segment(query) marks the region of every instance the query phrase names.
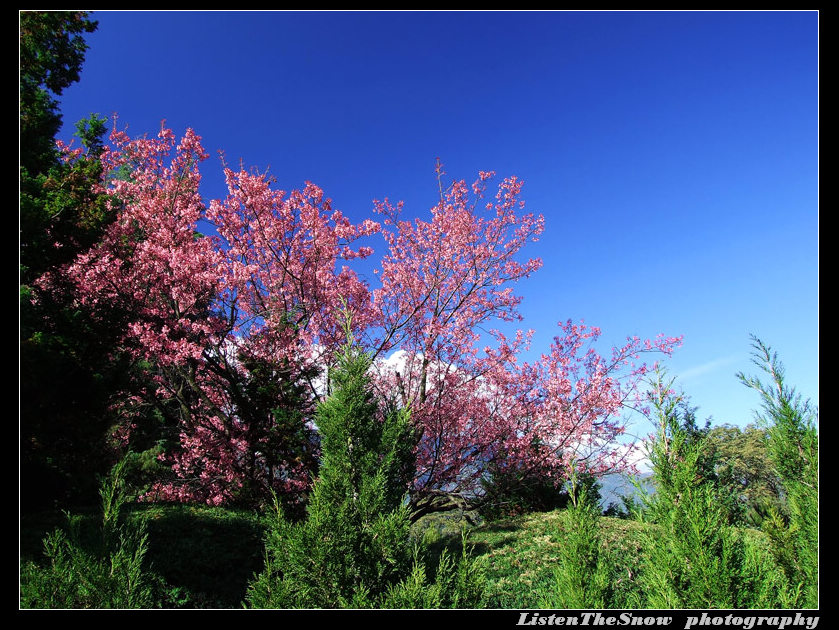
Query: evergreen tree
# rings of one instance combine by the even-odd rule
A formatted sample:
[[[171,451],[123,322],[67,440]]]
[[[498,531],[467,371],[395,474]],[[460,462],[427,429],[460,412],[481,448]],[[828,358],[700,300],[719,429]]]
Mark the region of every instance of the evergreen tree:
[[[782,484],[788,511],[786,516],[775,510],[764,524],[763,528],[773,540],[775,554],[790,580],[796,586],[797,606],[805,608],[818,608],[818,411],[786,384],[784,368],[771,348],[753,335],[753,362],[771,378],[768,384],[757,378],[738,374],[739,380],[761,394],[764,412],[757,418],[768,434],[768,453]]]
[[[62,163],[54,141],[62,122],[57,99],[66,87],[78,81],[87,46],[83,37],[98,27],[83,11],[25,11],[20,13],[20,243],[21,501],[23,509],[44,507],[55,501],[65,506],[95,500],[94,473],[104,473],[113,461],[108,437],[113,420],[108,412],[109,396],[125,378],[127,366],[114,359],[112,341],[121,321],[116,311],[106,325],[96,322],[79,306],[72,291],[58,277],[49,290],[36,287],[35,281],[45,273],[54,270],[97,242],[113,214],[95,189],[103,174],[99,160],[105,128],[103,119],[95,115],[75,125],[85,152],[70,162]]]
[[[721,484],[730,490],[736,504],[735,513],[738,523],[758,528],[771,513],[785,514],[787,509],[782,486],[768,453],[768,432],[763,428],[750,424],[743,428],[731,425],[723,425],[715,427],[707,434],[706,442],[716,466],[716,474]]]
[[[544,467],[509,457],[505,449],[500,446],[487,464],[486,474],[481,481],[483,494],[479,500],[475,502],[480,516],[490,520],[531,512],[545,512],[563,508],[568,504],[568,493],[564,490],[565,480],[558,475]],[[545,447],[535,440],[530,446],[533,451]]]
[[[686,428],[680,408],[681,397],[672,393],[672,381],[665,383],[660,373],[650,393],[658,422],[656,435],[648,453],[655,479],[655,492],[645,496],[647,517],[658,527],[647,536],[645,565],[641,577],[648,599],[645,605],[656,608],[757,608],[782,607],[789,604],[787,584],[766,549],[747,540],[742,532],[734,529],[728,491],[720,485],[709,462],[704,437],[697,439]]]
[[[244,373],[216,364],[216,371],[229,385],[239,416],[247,427],[246,440],[255,446],[247,451],[247,460],[239,464],[245,473],[242,487],[236,494],[237,502],[246,505],[257,505],[269,500],[272,492],[277,493],[285,514],[295,520],[301,517],[305,504],[305,490],[293,491],[286,487],[288,465],[293,462],[304,467],[307,481],[316,475],[317,469],[318,436],[309,421],[313,417],[314,403],[311,389],[302,382],[314,380],[319,373],[311,368],[302,372],[292,369],[286,360],[271,360],[250,355],[242,348],[238,353],[238,361],[247,369]]]
[[[464,555],[456,560],[444,552],[432,577],[427,570],[424,549],[411,543],[408,493],[414,475],[416,435],[407,408],[383,410],[373,394],[368,374],[371,358],[348,343],[344,348],[331,377],[332,395],[317,407],[316,422],[320,433],[322,453],[318,478],[314,483],[305,520],[293,524],[286,519],[279,502],[275,501],[276,514],[266,538],[265,568],[249,586],[246,605],[260,608],[411,607],[476,606],[483,600],[483,566]]]
[[[21,240],[20,244],[21,280],[25,286],[56,265],[69,260],[95,242],[101,234],[102,227],[110,218],[102,198],[92,192],[92,184],[97,183],[101,174],[101,166],[97,158],[102,148],[102,137],[105,131],[104,120],[95,114],[76,124],[77,134],[87,151],[87,156],[70,164],[62,163],[55,141],[62,124],[57,98],[68,87],[79,80],[87,46],[83,34],[94,32],[98,26],[85,11],[22,11],[20,15],[20,171],[21,184],[20,215]]]
[[[55,164],[58,158],[53,140],[62,125],[56,97],[61,95],[64,89],[78,81],[87,46],[82,34],[95,32],[98,23],[89,19],[89,13],[82,11],[21,11],[20,16],[20,103],[21,167],[30,174],[45,173]]]
[[[599,503],[593,495],[590,478],[581,478],[575,469],[571,474],[569,494],[570,505],[561,514],[561,528],[551,533],[560,545],[558,566],[553,570],[554,588],[540,603],[541,607],[550,609],[561,608],[591,609],[611,607],[612,589],[609,559],[602,552],[602,542],[598,527],[601,515]]]
[[[102,514],[98,549],[89,549],[83,544],[80,529],[80,517],[68,514],[68,531],[57,528],[44,538],[45,567],[28,560],[21,568],[20,604],[22,608],[151,608],[163,605],[162,596],[166,590],[164,580],[143,565],[149,545],[145,521],[127,521],[121,518],[121,511],[128,499],[124,473],[127,459],[119,461],[101,482],[100,491]]]
[[[360,607],[372,605],[385,594],[387,588],[409,574],[412,558],[409,537],[410,520],[406,498],[413,471],[413,450],[415,441],[408,411],[403,409],[382,414],[372,392],[368,375],[370,358],[348,344],[331,376],[333,395],[318,407],[316,421],[321,437],[322,456],[319,476],[313,487],[306,520],[297,524],[288,523],[277,504],[277,517],[266,540],[266,568],[249,589],[248,604],[257,607]]]

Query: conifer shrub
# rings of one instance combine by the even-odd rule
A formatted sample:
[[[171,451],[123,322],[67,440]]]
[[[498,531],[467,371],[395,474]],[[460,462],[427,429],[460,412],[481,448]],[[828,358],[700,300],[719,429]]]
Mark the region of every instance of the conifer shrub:
[[[533,464],[540,459],[535,455],[528,461],[515,461],[507,457],[503,449],[499,449],[493,460],[488,463],[486,474],[481,483],[483,495],[476,502],[478,514],[485,519],[492,521],[527,513],[551,511],[567,507],[571,501],[571,480],[558,474],[556,469],[549,470],[546,466]],[[589,496],[589,501],[594,507],[601,503],[600,483],[595,475],[586,470],[574,471],[574,483],[577,492],[586,492]],[[530,446],[534,454],[546,447],[535,439]]]
[[[422,546],[417,547],[410,537],[411,521],[407,498],[414,472],[415,431],[407,408],[383,410],[374,396],[369,379],[370,357],[354,348],[349,340],[338,359],[337,367],[330,375],[333,394],[317,407],[316,422],[321,438],[321,458],[319,474],[312,489],[305,519],[293,524],[284,515],[281,505],[275,501],[273,517],[265,540],[265,567],[249,585],[245,606],[257,608],[293,608],[472,607],[481,604],[483,571],[479,562],[468,557],[466,551],[457,559],[445,552],[432,575]]]
[[[612,573],[607,555],[601,552],[602,543],[598,528],[601,512],[584,485],[579,487],[576,471],[571,477],[568,508],[562,513],[561,525],[550,533],[559,544],[559,561],[553,572],[554,587],[540,602],[541,608],[556,609],[590,609],[611,607],[611,585]]]
[[[734,528],[726,492],[704,464],[706,444],[703,437],[692,438],[685,429],[679,413],[679,397],[671,391],[672,380],[665,384],[660,374],[651,394],[658,423],[657,433],[648,453],[655,479],[655,492],[645,496],[645,516],[659,527],[648,531],[645,543],[645,560],[640,579],[646,599],[643,607],[658,608],[761,608],[782,607],[790,602],[788,585],[779,572],[777,564],[766,548],[748,541],[742,530]]]
[[[56,528],[43,539],[46,564],[42,566],[34,561],[26,561],[21,568],[20,585],[20,608],[150,608],[162,605],[165,599],[165,585],[162,580],[142,566],[149,544],[144,521],[122,521],[119,516],[127,498],[124,470],[126,458],[115,465],[100,486],[102,518],[98,548],[92,550],[82,543],[80,529],[81,517],[68,514],[68,531]]]
[[[794,389],[786,384],[784,368],[775,352],[758,338],[753,336],[753,362],[770,377],[767,384],[758,378],[737,374],[742,383],[758,392],[762,398],[763,413],[756,414],[760,425],[768,434],[767,449],[782,486],[787,508],[786,515],[777,509],[771,511],[761,528],[770,536],[775,557],[793,586],[795,607],[818,608],[818,410],[798,395]]]
[[[478,512],[485,519],[490,521],[531,512],[544,512],[565,507],[568,503],[568,494],[564,491],[565,479],[550,475],[540,467],[513,461],[500,449],[493,460],[488,463],[486,474],[481,483],[483,494],[478,504]],[[534,444],[530,446],[535,450],[539,448],[539,444]]]

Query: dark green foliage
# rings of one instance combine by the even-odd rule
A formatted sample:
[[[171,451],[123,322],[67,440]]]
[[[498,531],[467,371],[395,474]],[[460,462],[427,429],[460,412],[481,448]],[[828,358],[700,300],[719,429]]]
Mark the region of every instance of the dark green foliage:
[[[712,431],[709,419],[701,428],[697,422],[696,407],[690,405],[686,397],[657,391],[665,385],[660,381],[654,384],[651,394],[655,408],[657,428],[657,440],[650,454],[660,458],[659,464],[654,470],[655,489],[674,489],[679,482],[677,475],[686,474],[677,464],[684,463],[689,466],[697,484],[702,483],[715,488],[715,495],[726,517],[726,522],[734,522],[738,508],[736,494],[719,473],[723,468],[720,464],[717,451],[711,448],[707,438]],[[668,511],[671,505],[667,500],[646,504],[646,509],[656,509],[660,507]],[[658,515],[650,513],[649,518],[655,522]],[[686,453],[690,453],[688,462]]]
[[[598,478],[592,473],[583,469],[582,471],[575,471],[564,487],[570,503],[584,501],[599,514],[600,510],[599,507],[602,501],[601,490],[601,484]]]
[[[148,545],[143,564],[149,577],[155,585],[155,602],[152,607],[189,608],[240,608],[250,579],[262,568],[267,518],[255,511],[229,507],[213,507],[201,505],[132,503],[124,506],[120,516],[128,528],[144,528],[148,535]],[[66,534],[66,517],[47,512],[24,516],[21,522],[21,551],[22,565],[45,565],[43,539],[58,527]],[[92,511],[73,512],[74,536],[79,548],[89,555],[99,557],[102,536],[101,510]],[[163,591],[157,588],[157,584],[165,584]],[[125,463],[126,474],[130,463]]]
[[[486,598],[487,579],[483,562],[470,557],[470,548],[466,543],[465,533],[461,541],[460,556],[454,556],[447,546],[442,551],[431,576],[429,569],[430,564],[426,551],[422,545],[417,544],[414,549],[414,557],[411,572],[405,579],[391,586],[378,607],[392,609],[480,608]]]
[[[115,445],[111,440],[111,430],[115,422],[109,408],[112,393],[126,385],[130,365],[111,355],[112,342],[118,329],[97,322],[73,306],[68,296],[57,293],[41,293],[37,305],[24,298],[21,304],[20,386],[21,507],[26,511],[57,505],[63,507],[94,504],[96,495],[95,475],[104,473],[114,461]]]
[[[21,167],[31,174],[44,173],[53,165],[56,155],[52,140],[60,129],[61,121],[55,96],[60,96],[64,89],[78,81],[87,46],[82,34],[95,32],[97,23],[88,19],[88,13],[81,11],[21,11],[20,16],[20,125]]]
[[[20,14],[21,185],[20,190],[20,367],[21,507],[25,511],[57,505],[66,507],[94,503],[96,494],[95,474],[106,472],[115,459],[109,439],[114,420],[109,411],[110,394],[124,384],[128,366],[112,355],[113,339],[121,329],[119,312],[95,319],[78,305],[72,290],[56,274],[48,288],[35,286],[38,277],[55,270],[98,241],[113,216],[95,189],[103,172],[96,157],[101,151],[105,120],[95,115],[77,124],[77,133],[88,153],[68,165],[59,160],[54,141],[61,123],[56,97],[78,79],[87,46],[82,36],[97,28],[84,12],[24,12]]]
[[[302,493],[282,493],[281,488],[283,483],[282,472],[288,464],[302,465],[312,479],[317,475],[319,440],[317,434],[308,423],[313,414],[314,404],[310,388],[303,383],[316,379],[317,373],[311,369],[301,374],[286,363],[248,356],[244,351],[240,351],[237,358],[248,374],[244,378],[239,370],[229,370],[221,373],[230,385],[229,390],[236,404],[237,414],[248,427],[247,442],[254,445],[248,452],[249,462],[242,462],[243,486],[237,493],[237,503],[248,506],[268,505],[274,492],[279,496],[284,514],[293,520],[302,518],[305,507],[305,498]]]
[[[21,187],[20,206],[20,255],[22,284],[28,285],[43,273],[69,260],[98,240],[103,226],[111,219],[102,199],[91,190],[102,174],[99,162],[95,159],[101,151],[105,120],[92,114],[89,118],[76,124],[77,134],[87,151],[87,157],[68,165],[62,164],[54,142],[61,125],[57,97],[69,86],[78,81],[87,46],[83,34],[96,31],[97,23],[88,19],[88,13],[76,11],[22,11],[20,15],[20,164]]]
[[[255,607],[353,607],[374,601],[386,592],[386,588],[408,572],[411,559],[408,543],[409,521],[405,498],[408,488],[413,442],[408,414],[402,410],[381,418],[366,375],[370,359],[347,349],[332,377],[334,394],[318,408],[316,421],[321,435],[322,458],[319,477],[314,485],[306,520],[296,525],[285,520],[280,505],[276,505],[276,519],[266,539],[266,568],[249,589],[248,603]]]
[[[29,560],[21,567],[21,608],[149,608],[164,602],[164,585],[160,578],[147,572],[142,565],[148,549],[148,535],[142,523],[122,521],[119,516],[127,498],[123,474],[124,460],[115,466],[100,487],[102,518],[98,544],[92,552],[81,543],[78,517],[69,516],[69,533],[57,528],[44,538],[45,567]]]
[[[790,586],[790,582],[779,564],[773,551],[771,538],[760,531],[748,528],[736,529],[736,534],[743,549],[742,563],[739,569],[740,589],[740,608],[796,608],[797,592]]]
[[[125,314],[115,308],[110,309],[107,317],[96,316],[74,303],[72,291],[58,287],[50,291],[38,291],[36,303],[26,299],[27,291],[22,291],[21,312],[20,377],[20,408],[21,506],[25,512],[53,507],[70,508],[94,505],[96,500],[95,476],[106,473],[125,446],[114,435],[120,421],[113,396],[114,392],[131,392],[148,380],[147,366],[130,361],[126,356],[113,352]],[[135,419],[136,450],[155,449],[163,419],[153,408],[146,408]],[[130,398],[128,393],[121,400]]]
[[[564,480],[549,476],[542,471],[507,463],[502,456],[488,465],[487,477],[481,482],[484,494],[478,504],[478,513],[487,520],[494,520],[531,512],[542,512],[565,507],[568,502],[568,496],[564,489]]]
[[[240,608],[250,579],[262,568],[266,519],[255,511],[226,507],[211,507],[204,505],[140,505],[134,507],[131,517],[145,522],[149,536],[147,560],[171,588],[177,588],[183,600],[180,606],[195,608]]]
[[[86,151],[84,155],[67,164],[57,160],[46,171],[35,173],[23,170],[21,178],[20,213],[20,258],[22,283],[30,284],[43,274],[73,260],[77,254],[85,251],[99,241],[105,227],[115,218],[115,213],[107,207],[104,196],[93,190],[103,175],[101,164],[97,158],[102,149],[102,138],[105,132],[104,119],[94,115],[77,123],[77,133]]]
[[[757,416],[768,435],[768,454],[782,483],[788,514],[783,516],[778,510],[772,510],[763,527],[773,541],[775,555],[796,590],[796,605],[805,608],[818,608],[818,411],[807,401],[803,401],[793,388],[786,385],[784,369],[776,354],[758,338],[753,337],[753,362],[770,377],[768,384],[755,377],[738,376],[744,384],[756,390],[762,398],[763,412]]]
[[[428,602],[416,600],[419,590],[410,584],[426,580],[420,552],[412,550],[407,494],[413,477],[415,436],[407,410],[401,409],[381,414],[367,375],[371,359],[347,345],[331,377],[333,394],[317,408],[316,423],[321,435],[322,456],[319,476],[313,487],[305,521],[294,524],[287,521],[279,504],[266,538],[265,568],[249,586],[246,604],[253,608],[291,608],[380,607],[393,603],[423,605]],[[440,590],[434,601],[463,604],[474,601],[472,569],[468,561],[456,568],[445,559],[432,582]],[[466,588],[464,596],[449,593],[450,588]]]
[[[484,519],[493,520],[533,512],[542,512],[565,508],[569,504],[570,496],[567,480],[557,475],[555,470],[549,473],[546,468],[530,463],[522,463],[510,461],[502,450],[497,453],[495,457],[487,466],[487,475],[482,481],[483,496],[475,502],[479,513]],[[590,495],[592,505],[597,506],[600,502],[599,483],[594,475],[581,471],[577,476],[576,485]],[[530,447],[535,450],[543,447],[535,441]],[[527,458],[527,462],[539,461],[538,457]]]
[[[603,513],[604,516],[617,518],[627,520],[638,518],[643,510],[643,506],[641,501],[633,495],[622,495],[620,498],[620,504],[610,503]]]
[[[753,425],[748,425],[743,429],[728,424],[713,428],[707,435],[706,444],[716,465],[716,473],[720,484],[729,489],[736,500],[735,515],[737,522],[746,525],[759,527],[770,514],[775,512],[782,513],[786,512],[786,504],[780,479],[775,470],[768,453],[768,435],[766,430]]]

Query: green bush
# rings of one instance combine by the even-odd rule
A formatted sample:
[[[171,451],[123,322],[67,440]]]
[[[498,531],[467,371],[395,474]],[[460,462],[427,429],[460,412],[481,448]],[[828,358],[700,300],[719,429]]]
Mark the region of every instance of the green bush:
[[[483,494],[478,504],[478,512],[485,520],[493,520],[533,512],[544,512],[565,507],[568,502],[568,495],[564,488],[565,480],[550,476],[540,467],[532,467],[510,461],[502,451],[488,464],[487,475],[482,481]],[[532,444],[530,448],[539,449],[538,444]]]
[[[751,424],[742,429],[736,426],[726,425],[715,427],[708,433],[706,440],[715,462],[717,477],[723,485],[731,489],[731,493],[735,500],[735,517],[738,524],[759,528],[765,520],[773,511],[786,514],[787,508],[782,485],[768,452],[768,432],[764,429]]]
[[[122,459],[101,483],[102,516],[101,535],[97,551],[89,551],[81,542],[80,517],[68,515],[69,533],[57,528],[44,538],[44,552],[47,563],[44,567],[33,561],[26,561],[21,568],[20,591],[20,604],[22,608],[148,608],[161,605],[164,600],[164,585],[160,579],[144,569],[143,563],[148,547],[148,535],[142,522],[120,522],[120,512],[127,498],[123,473],[126,459]]]
[[[245,605],[257,608],[361,608],[394,606],[471,605],[480,602],[480,566],[465,555],[455,563],[447,556],[442,557],[434,577],[428,576],[422,554],[412,548],[407,493],[414,474],[414,432],[407,409],[395,409],[382,414],[369,383],[370,358],[347,344],[332,375],[333,394],[317,408],[316,422],[321,435],[322,457],[319,476],[314,484],[305,520],[295,523],[288,522],[279,503],[275,501],[275,514],[265,540],[265,569],[250,583]]]
[[[267,517],[255,511],[238,508],[200,505],[171,504],[167,505],[137,504],[130,517],[144,520],[147,524],[149,539],[149,549],[146,557],[157,573],[169,584],[179,588],[183,602],[179,605],[194,608],[239,608],[247,590],[248,583],[263,566],[264,544]]]
[[[679,409],[680,398],[671,392],[672,381],[665,385],[660,374],[651,394],[658,422],[657,435],[648,452],[655,478],[655,493],[646,496],[646,516],[659,526],[655,532],[648,533],[645,548],[645,559],[641,579],[646,597],[645,606],[655,608],[763,608],[781,606],[789,602],[787,583],[780,579],[774,559],[758,546],[747,544],[742,532],[733,527],[727,491],[708,470],[704,437],[691,436],[685,431]]]
[[[600,511],[585,488],[578,488],[576,475],[572,475],[571,484],[570,505],[562,515],[562,531],[554,530],[551,537],[561,542],[558,565],[553,571],[554,585],[552,592],[543,598],[540,604],[542,608],[552,609],[561,608],[610,608],[611,572],[606,555],[601,553],[601,541],[598,529]]]
[[[477,511],[485,519],[490,521],[533,512],[545,512],[565,508],[570,502],[570,481],[557,475],[554,469],[550,474],[544,466],[512,461],[501,451],[488,466],[487,475],[482,481],[483,494],[477,502]],[[581,470],[577,475],[576,482],[578,489],[588,493],[592,506],[598,506],[601,500],[600,485],[595,475]],[[535,440],[529,447],[535,451],[532,461],[539,461],[535,452],[544,447]]]
[[[809,401],[803,401],[793,388],[786,385],[784,369],[776,354],[758,338],[753,337],[753,362],[771,378],[767,385],[757,378],[738,374],[741,382],[757,391],[762,399],[764,414],[758,414],[758,420],[768,435],[767,449],[783,488],[788,514],[784,515],[773,509],[762,527],[773,542],[774,555],[795,588],[795,606],[805,608],[818,608],[818,411],[812,407]]]
[[[399,582],[391,586],[380,604],[380,608],[395,608],[400,609],[417,608],[428,609],[451,608],[479,608],[485,603],[488,584],[485,563],[482,559],[470,557],[465,535],[462,540],[460,557],[454,557],[447,547],[442,550],[432,576],[428,576],[429,556],[427,547],[423,544],[417,544],[414,548],[414,559],[410,574]]]

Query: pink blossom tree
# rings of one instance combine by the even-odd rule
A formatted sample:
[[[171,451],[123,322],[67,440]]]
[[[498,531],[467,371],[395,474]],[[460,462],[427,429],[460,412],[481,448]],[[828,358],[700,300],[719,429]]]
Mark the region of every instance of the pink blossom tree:
[[[286,194],[263,174],[224,167],[229,195],[205,205],[199,194],[199,164],[207,158],[197,135],[189,129],[177,145],[172,132],[164,127],[156,139],[133,139],[115,129],[103,154],[103,189],[117,217],[101,241],[59,272],[75,286],[80,301],[95,311],[97,305],[118,306],[125,319],[120,349],[147,367],[147,378],[134,394],[116,397],[127,413],[122,435],[130,436],[131,414],[151,405],[177,425],[178,444],[165,455],[176,477],[157,484],[149,497],[216,504],[278,491],[293,498],[306,491],[317,458],[316,429],[310,421],[314,404],[324,391],[317,385],[345,338],[342,311],[350,310],[354,336],[378,362],[377,385],[392,403],[409,408],[418,431],[417,472],[411,495],[414,515],[480,502],[480,487],[489,463],[530,468],[563,479],[570,464],[597,472],[627,465],[615,440],[623,431],[621,412],[647,368],[639,359],[643,353],[670,353],[678,340],[669,337],[645,342],[633,337],[606,359],[594,350],[599,329],[566,323],[546,354],[531,363],[520,360],[533,332],[518,331],[511,339],[493,326],[521,321],[514,285],[542,267],[538,258],[521,258],[525,245],[537,241],[544,228],[543,216],[524,212],[520,179],[502,179],[491,198],[486,191],[495,174],[483,171],[471,187],[461,180],[444,189],[438,161],[439,200],[428,219],[404,220],[402,204],[374,203],[384,225],[369,218],[355,225],[312,183]],[[354,260],[371,256],[372,250],[356,243],[380,232],[387,247],[377,274],[381,283],[372,290],[350,267]],[[398,350],[403,363],[396,369],[387,368],[386,356]],[[215,226],[213,236],[200,236],[197,225],[203,220]],[[56,281],[54,275],[41,278],[42,287]]]
[[[519,331],[513,340],[491,327],[497,322],[520,322],[519,303],[512,285],[541,268],[540,259],[519,259],[524,246],[537,240],[544,227],[543,216],[522,212],[521,181],[515,178],[502,179],[492,199],[485,199],[487,184],[495,174],[483,171],[471,188],[459,180],[444,190],[438,161],[439,201],[431,210],[430,220],[401,220],[402,204],[377,203],[377,211],[383,215],[388,252],[382,259],[381,286],[373,292],[377,323],[369,343],[375,355],[399,348],[403,362],[399,369],[382,369],[381,387],[398,393],[400,403],[410,407],[421,436],[417,452],[417,477],[411,498],[416,518],[425,513],[481,503],[481,483],[490,464],[532,470],[564,480],[571,464],[595,472],[626,468],[626,450],[615,441],[624,431],[622,411],[648,367],[636,363],[643,353],[670,353],[679,339],[662,337],[652,342],[631,338],[608,359],[601,357],[593,346],[601,331],[567,322],[549,350],[534,363],[519,363],[520,354],[528,347],[532,332]]]
[[[352,226],[312,184],[287,196],[271,189],[265,176],[225,170],[231,194],[206,208],[198,192],[200,181],[199,165],[206,157],[198,137],[189,129],[177,146],[171,130],[163,128],[156,139],[132,139],[116,129],[102,158],[109,177],[101,183],[119,216],[100,242],[61,271],[75,284],[80,301],[89,306],[119,304],[126,315],[120,349],[151,367],[151,381],[142,385],[139,396],[117,396],[130,428],[131,413],[151,405],[164,414],[175,414],[180,444],[166,456],[177,479],[156,485],[151,496],[171,500],[202,500],[214,505],[248,493],[272,490],[295,494],[307,488],[316,453],[314,429],[307,425],[312,398],[300,384],[313,378],[318,359],[337,334],[330,314],[338,308],[338,296],[363,304],[366,290],[348,268],[335,272],[336,261],[367,254],[349,249],[351,241],[378,228],[373,222]],[[200,237],[197,223],[202,219],[216,222],[218,236]],[[45,287],[57,279],[47,275],[39,281]]]

